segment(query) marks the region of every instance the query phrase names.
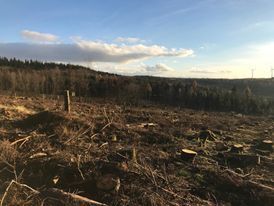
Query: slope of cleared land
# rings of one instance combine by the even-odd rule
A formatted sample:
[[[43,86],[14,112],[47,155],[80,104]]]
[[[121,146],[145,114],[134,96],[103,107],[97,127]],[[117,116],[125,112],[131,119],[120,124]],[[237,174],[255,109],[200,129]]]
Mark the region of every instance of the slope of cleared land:
[[[271,148],[271,142],[274,136],[274,117],[250,116],[232,113],[207,112],[157,106],[131,107],[115,104],[111,102],[103,102],[95,101],[90,104],[72,102],[71,114],[63,113],[62,102],[30,98],[22,98],[0,97],[0,191],[1,205],[176,205],[274,205],[274,154]],[[198,152],[193,160],[187,156],[181,154],[182,149],[188,149]],[[267,146],[262,144],[262,140],[271,140]]]

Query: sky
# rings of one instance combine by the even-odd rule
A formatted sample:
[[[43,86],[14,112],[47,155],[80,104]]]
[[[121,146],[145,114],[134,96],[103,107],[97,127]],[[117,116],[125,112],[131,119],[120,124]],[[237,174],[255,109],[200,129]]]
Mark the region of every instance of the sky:
[[[83,65],[98,70],[128,75],[146,75],[172,77],[223,78],[250,78],[254,69],[254,78],[269,78],[271,74],[271,69],[274,65],[274,0],[268,0],[77,0],[49,0],[45,1],[39,0],[0,0],[0,56],[5,56],[10,58],[29,59],[51,62],[58,62]]]

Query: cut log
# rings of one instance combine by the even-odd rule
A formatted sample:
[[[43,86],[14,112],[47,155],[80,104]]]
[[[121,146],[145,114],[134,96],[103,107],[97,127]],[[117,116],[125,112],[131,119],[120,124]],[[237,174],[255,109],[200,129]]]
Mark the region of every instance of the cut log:
[[[198,153],[192,150],[186,149],[182,149],[181,154],[181,158],[185,161],[189,161],[193,162],[197,154]]]

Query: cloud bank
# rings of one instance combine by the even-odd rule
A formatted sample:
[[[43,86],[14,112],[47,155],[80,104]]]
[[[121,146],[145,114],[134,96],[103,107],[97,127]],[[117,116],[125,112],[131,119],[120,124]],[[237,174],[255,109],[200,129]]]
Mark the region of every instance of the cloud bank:
[[[70,37],[71,43],[66,43],[60,42],[58,36],[52,34],[26,30],[21,31],[22,39],[29,40],[19,43],[0,43],[0,56],[4,56],[8,58],[15,58],[23,60],[34,60],[52,62],[58,62],[82,65],[99,70],[123,74],[140,75],[155,75],[159,76],[164,75],[174,75],[178,73],[173,68],[161,63],[157,63],[153,65],[148,65],[140,62],[147,60],[162,57],[168,58],[172,57],[183,58],[193,56],[194,52],[192,49],[178,48],[168,48],[161,45],[153,44],[149,44],[144,40],[133,37],[119,37],[110,42],[87,40],[83,39],[80,37]]]
[[[11,58],[15,57],[21,59],[32,59],[42,61],[52,61],[73,63],[86,62],[103,62],[124,63],[158,57],[185,57],[193,55],[193,50],[180,48],[181,49],[169,49],[163,46],[157,45],[134,44],[132,45],[108,43],[100,41],[90,41],[79,38],[75,38],[71,44],[57,43],[53,43],[59,38],[51,34],[44,34],[42,33],[24,30],[22,32],[22,36],[34,42],[48,42],[43,44],[37,43],[0,43],[0,56]]]

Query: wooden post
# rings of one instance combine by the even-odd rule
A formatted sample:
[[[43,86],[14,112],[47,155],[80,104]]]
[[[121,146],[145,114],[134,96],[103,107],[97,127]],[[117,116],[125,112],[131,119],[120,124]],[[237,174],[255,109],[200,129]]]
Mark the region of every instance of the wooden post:
[[[132,148],[132,159],[134,163],[137,163],[137,153],[136,148],[134,145]]]
[[[70,111],[70,97],[69,90],[66,90],[64,94],[64,110],[69,113]]]

